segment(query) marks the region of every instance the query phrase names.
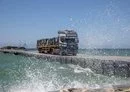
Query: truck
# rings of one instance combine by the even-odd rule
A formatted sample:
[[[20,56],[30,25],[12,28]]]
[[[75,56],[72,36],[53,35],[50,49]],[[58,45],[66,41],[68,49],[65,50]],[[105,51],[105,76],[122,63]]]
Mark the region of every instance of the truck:
[[[64,55],[71,55],[76,56],[78,52],[78,45],[79,41],[77,32],[73,30],[60,30],[62,31],[58,31],[58,36],[56,37],[50,38],[46,38],[38,40],[37,41],[37,48],[39,53],[51,54]]]

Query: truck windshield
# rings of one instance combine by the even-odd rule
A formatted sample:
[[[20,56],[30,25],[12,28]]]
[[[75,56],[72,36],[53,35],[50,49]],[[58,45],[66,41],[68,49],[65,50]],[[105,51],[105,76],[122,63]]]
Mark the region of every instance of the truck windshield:
[[[76,41],[74,40],[76,39],[72,38],[67,39],[69,38],[65,39],[65,42],[68,43],[74,43]]]
[[[61,37],[60,40],[62,42],[70,43],[74,43],[77,42],[75,38],[67,38]]]

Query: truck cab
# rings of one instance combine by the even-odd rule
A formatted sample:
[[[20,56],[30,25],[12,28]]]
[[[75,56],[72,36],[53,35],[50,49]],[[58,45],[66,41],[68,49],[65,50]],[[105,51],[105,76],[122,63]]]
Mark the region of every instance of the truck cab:
[[[62,31],[58,31],[59,44],[60,52],[61,55],[76,55],[78,51],[78,42],[79,44],[78,36],[76,32],[72,30],[66,30]]]

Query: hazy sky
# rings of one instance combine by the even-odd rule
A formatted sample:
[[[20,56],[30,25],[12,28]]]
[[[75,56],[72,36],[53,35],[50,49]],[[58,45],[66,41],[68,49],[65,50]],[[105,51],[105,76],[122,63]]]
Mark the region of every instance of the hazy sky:
[[[0,0],[0,46],[7,45],[21,45],[25,43],[30,47],[35,47],[36,43],[36,40],[43,38],[46,38],[53,37],[57,36],[57,31],[60,30],[69,29],[73,29],[77,31],[79,36],[79,40],[80,42],[79,44],[80,48],[130,48],[130,0]]]

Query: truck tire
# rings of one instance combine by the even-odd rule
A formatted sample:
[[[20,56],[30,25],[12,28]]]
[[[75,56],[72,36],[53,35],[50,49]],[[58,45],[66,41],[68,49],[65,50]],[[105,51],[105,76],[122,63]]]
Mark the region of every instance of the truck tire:
[[[64,51],[63,53],[61,50],[60,55],[62,56],[66,55]]]
[[[60,56],[63,56],[63,52],[60,51],[59,55],[60,53]]]
[[[76,56],[78,54],[74,53],[73,52],[73,56]]]

